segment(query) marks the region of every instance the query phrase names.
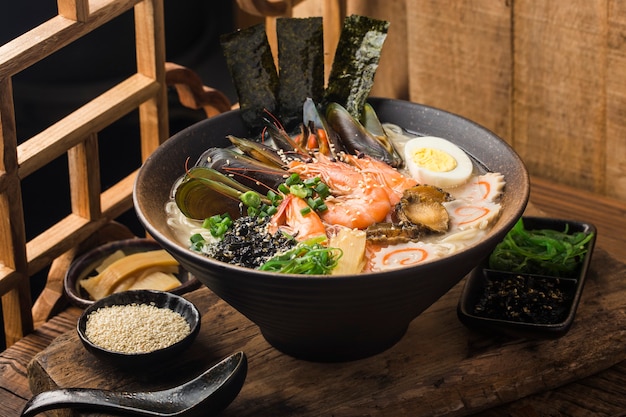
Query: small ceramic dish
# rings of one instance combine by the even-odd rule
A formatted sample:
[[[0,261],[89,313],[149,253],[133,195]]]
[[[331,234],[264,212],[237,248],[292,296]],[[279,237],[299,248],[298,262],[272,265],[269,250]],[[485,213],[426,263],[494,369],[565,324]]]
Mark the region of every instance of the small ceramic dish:
[[[162,248],[158,243],[153,240],[144,238],[134,238],[111,242],[92,249],[74,260],[70,266],[64,278],[64,292],[69,301],[74,305],[81,308],[86,308],[95,302],[84,289],[79,284],[80,281],[96,274],[95,269],[109,256],[120,249],[125,255],[146,251],[157,250]],[[176,276],[182,284],[168,292],[180,295],[198,288],[201,284],[196,278],[181,266]]]
[[[97,301],[83,311],[77,323],[77,333],[85,348],[97,357],[114,364],[125,367],[135,367],[167,360],[177,355],[192,344],[199,332],[201,323],[201,314],[195,305],[181,296],[167,292],[148,290],[137,290],[115,293]]]
[[[568,332],[573,322],[582,293],[590,263],[597,233],[596,229],[592,224],[573,221],[534,217],[523,217],[525,230],[549,229],[563,232],[567,225],[569,233],[583,232],[594,234],[587,244],[587,250],[573,277],[560,277],[489,269],[488,258],[468,276],[457,307],[457,314],[461,322],[468,327],[487,333],[504,335],[518,338],[541,339],[551,339],[560,337]]]

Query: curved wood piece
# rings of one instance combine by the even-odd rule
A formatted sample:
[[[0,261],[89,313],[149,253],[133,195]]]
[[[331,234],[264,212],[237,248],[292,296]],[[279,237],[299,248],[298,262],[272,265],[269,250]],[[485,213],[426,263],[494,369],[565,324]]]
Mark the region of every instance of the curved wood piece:
[[[204,85],[199,75],[194,71],[186,67],[170,62],[165,62],[166,74],[166,85],[175,87],[181,104],[192,109],[203,109],[208,117],[211,117],[231,109],[231,102],[223,93],[218,90]]]
[[[33,319],[35,329],[62,311],[67,307],[67,300],[64,295],[64,279],[66,273],[74,259],[92,248],[111,241],[132,238],[136,237],[126,226],[112,220],[101,228],[87,239],[54,260],[51,265],[47,278],[46,285],[34,303],[32,310]]]
[[[291,1],[285,0],[277,0],[273,1],[269,0],[237,0],[238,7],[247,13],[258,16],[266,17],[275,16],[281,16],[286,14],[291,7],[299,2],[295,0]]]

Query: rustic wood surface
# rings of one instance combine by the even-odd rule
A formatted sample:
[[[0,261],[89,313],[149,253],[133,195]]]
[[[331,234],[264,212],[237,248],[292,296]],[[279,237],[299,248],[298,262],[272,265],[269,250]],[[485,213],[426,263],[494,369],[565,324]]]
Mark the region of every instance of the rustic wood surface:
[[[337,364],[321,364],[297,360],[280,353],[265,342],[257,327],[204,287],[186,296],[204,313],[201,331],[191,350],[181,357],[141,371],[131,371],[104,364],[84,349],[74,330],[58,338],[32,361],[28,369],[31,388],[34,393],[46,390],[79,386],[93,388],[138,390],[163,388],[192,378],[223,356],[242,349],[249,357],[249,369],[247,382],[236,400],[223,414],[235,416],[274,416],[278,415],[309,416],[400,415],[463,416],[535,393],[545,391],[596,373],[626,359],[623,347],[626,342],[626,316],[623,311],[623,301],[626,296],[626,282],[620,279],[626,272],[626,265],[617,262],[600,249],[594,255],[591,275],[585,289],[587,296],[580,305],[575,325],[566,336],[555,341],[514,340],[480,335],[464,328],[457,319],[455,310],[463,283],[455,287],[411,324],[406,335],[397,345],[383,353],[364,360]]]
[[[201,337],[188,354],[189,365],[182,370],[196,369],[235,350],[242,349],[249,355],[250,367],[247,381],[240,395],[223,415],[464,415],[474,412],[481,416],[613,416],[625,409],[624,383],[626,379],[624,293],[626,289],[624,265],[614,259],[626,257],[624,216],[626,212],[625,205],[547,182],[534,180],[531,195],[534,207],[543,210],[547,215],[591,221],[598,227],[599,233],[592,275],[585,290],[574,327],[561,340],[540,342],[510,341],[482,336],[461,326],[453,312],[461,287],[456,287],[412,323],[406,336],[390,350],[369,359],[343,364],[318,364],[300,361],[281,354],[267,345],[253,325],[203,290],[189,295],[208,308]],[[0,392],[0,413],[10,415],[10,410],[19,409],[31,395],[26,382],[26,363],[56,336],[65,334],[46,350],[48,354],[62,345],[69,346],[77,342],[72,330],[80,310],[70,308],[1,355],[0,376],[4,390]],[[64,368],[75,373],[77,364],[85,360],[85,353],[77,349],[73,365],[44,363],[41,353],[33,367],[41,371]],[[445,341],[435,350],[427,350],[430,338]],[[136,375],[123,380],[130,387],[137,387],[139,383]],[[174,371],[168,381],[175,381],[183,374]],[[95,383],[98,373],[80,383]],[[612,323],[616,326],[610,332],[602,331]],[[198,356],[205,343],[207,352]]]

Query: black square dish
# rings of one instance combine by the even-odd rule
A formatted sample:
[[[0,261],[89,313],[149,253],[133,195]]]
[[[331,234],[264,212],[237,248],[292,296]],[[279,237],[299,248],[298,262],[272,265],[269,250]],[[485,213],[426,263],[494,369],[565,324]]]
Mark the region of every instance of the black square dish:
[[[557,272],[553,270],[547,275],[536,265],[526,270],[497,270],[490,268],[489,256],[470,273],[466,281],[457,309],[458,318],[466,326],[487,333],[534,339],[548,339],[561,337],[569,330],[573,322],[583,289],[595,242],[597,231],[592,224],[574,221],[535,217],[522,217],[523,227],[526,231],[551,230],[573,234],[580,232],[593,235],[585,242],[586,251],[572,272]]]

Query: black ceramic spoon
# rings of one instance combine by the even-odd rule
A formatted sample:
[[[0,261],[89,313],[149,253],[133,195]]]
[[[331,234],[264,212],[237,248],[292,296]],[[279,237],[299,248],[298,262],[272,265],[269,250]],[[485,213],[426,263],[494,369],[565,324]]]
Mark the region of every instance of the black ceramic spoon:
[[[150,392],[120,392],[92,389],[73,388],[45,391],[33,397],[26,405],[22,412],[21,417],[35,416],[43,411],[62,408],[77,408],[95,411],[109,411],[131,415],[161,417],[182,416],[186,417],[201,416],[212,416],[227,407],[240,392],[247,374],[247,358],[243,352],[238,352],[224,359],[197,377],[181,385],[166,390]]]

